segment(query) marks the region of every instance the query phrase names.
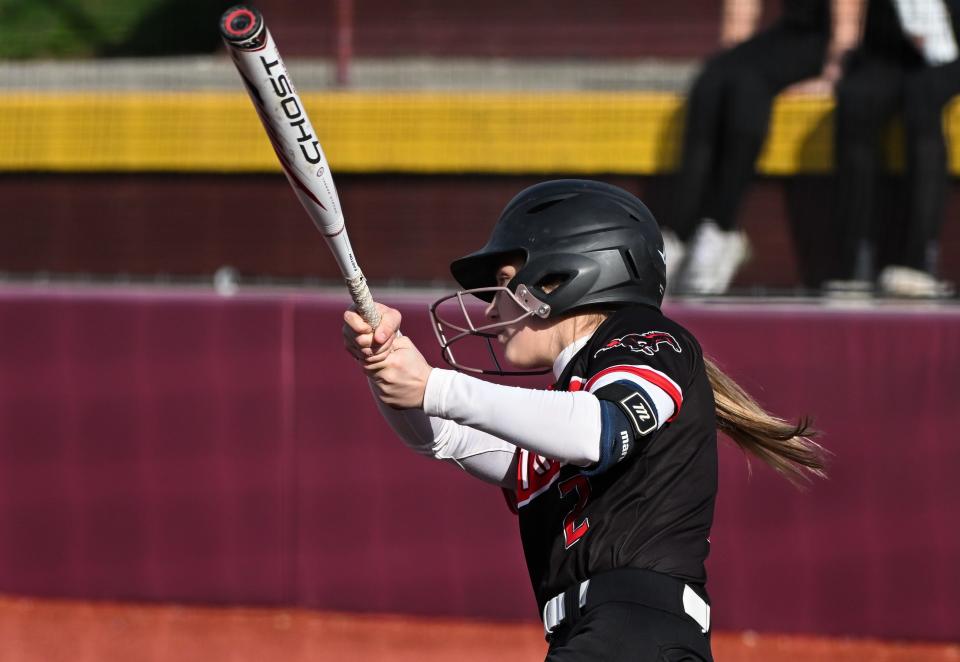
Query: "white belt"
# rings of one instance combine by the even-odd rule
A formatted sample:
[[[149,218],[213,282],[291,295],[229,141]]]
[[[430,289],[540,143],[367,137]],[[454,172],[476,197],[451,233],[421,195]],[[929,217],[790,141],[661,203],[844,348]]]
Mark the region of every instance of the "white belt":
[[[710,628],[711,606],[693,590],[690,586],[685,584],[682,596],[684,610],[700,627],[703,634],[707,633]]]
[[[565,594],[562,592],[549,600],[545,605],[543,611],[543,620],[545,631],[545,635],[549,636],[558,625],[566,619],[565,599]],[[582,610],[586,602],[587,591],[589,587],[590,579],[581,582],[579,589],[579,606]]]
[[[688,585],[684,584],[682,596],[682,603],[684,611],[700,626],[702,633],[707,633],[710,628],[710,605],[702,598]],[[543,620],[546,637],[550,635],[558,625],[566,619],[565,594],[560,593],[546,602],[543,611]],[[581,609],[585,607],[590,580],[582,581],[579,587],[579,605]]]

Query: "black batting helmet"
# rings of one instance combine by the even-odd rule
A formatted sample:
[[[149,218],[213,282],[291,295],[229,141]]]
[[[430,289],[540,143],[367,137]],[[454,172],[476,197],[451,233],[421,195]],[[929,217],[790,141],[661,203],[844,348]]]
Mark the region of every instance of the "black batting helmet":
[[[514,292],[520,284],[525,285],[537,300],[548,305],[551,317],[587,307],[616,307],[634,303],[660,308],[665,288],[665,263],[662,237],[656,220],[644,204],[634,195],[618,187],[592,180],[563,179],[543,182],[527,188],[514,197],[503,211],[486,245],[478,251],[454,261],[451,266],[453,277],[467,290],[495,286],[497,269],[518,257],[523,265],[507,287]],[[538,287],[544,283],[560,284],[548,293]],[[495,293],[485,292],[476,296],[489,301]]]

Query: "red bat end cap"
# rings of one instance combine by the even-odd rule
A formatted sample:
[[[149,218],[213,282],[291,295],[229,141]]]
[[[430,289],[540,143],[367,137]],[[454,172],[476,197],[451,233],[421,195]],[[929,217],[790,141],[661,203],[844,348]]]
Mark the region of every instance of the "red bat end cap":
[[[220,31],[224,38],[230,41],[242,42],[248,40],[260,30],[262,23],[262,17],[259,11],[255,8],[243,5],[237,5],[226,10],[220,19]]]

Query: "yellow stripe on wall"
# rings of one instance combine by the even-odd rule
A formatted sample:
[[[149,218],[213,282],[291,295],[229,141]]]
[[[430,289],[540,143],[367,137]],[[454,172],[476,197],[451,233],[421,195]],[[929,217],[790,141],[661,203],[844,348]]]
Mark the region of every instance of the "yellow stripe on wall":
[[[476,93],[394,92],[327,92],[303,94],[304,102],[335,172],[486,173],[604,173],[649,174],[672,170],[676,164],[682,128],[682,98],[675,94],[640,92]],[[0,171],[76,171],[272,172],[280,169],[251,104],[243,92],[102,92],[90,93],[51,93],[17,92],[0,95]],[[832,100],[789,95],[777,101],[770,134],[758,166],[766,174],[829,171],[832,160]],[[949,117],[953,171],[960,171],[960,115],[955,104]]]

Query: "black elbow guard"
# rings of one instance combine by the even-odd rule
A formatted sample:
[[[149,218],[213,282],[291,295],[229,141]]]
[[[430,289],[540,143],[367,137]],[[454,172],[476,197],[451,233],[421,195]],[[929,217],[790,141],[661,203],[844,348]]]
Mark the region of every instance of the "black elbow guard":
[[[593,393],[600,400],[601,416],[600,458],[595,467],[585,473],[589,475],[599,474],[628,457],[641,453],[659,426],[657,410],[650,397],[639,388],[619,383],[613,383],[602,387]]]

